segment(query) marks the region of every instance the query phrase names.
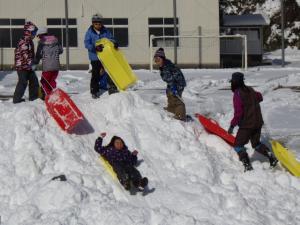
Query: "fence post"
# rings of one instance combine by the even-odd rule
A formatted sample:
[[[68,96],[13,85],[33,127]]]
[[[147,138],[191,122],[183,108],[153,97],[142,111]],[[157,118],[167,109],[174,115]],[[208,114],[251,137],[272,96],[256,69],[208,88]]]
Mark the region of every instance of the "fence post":
[[[203,67],[202,66],[202,45],[201,41],[202,41],[201,37],[202,29],[201,31],[201,26],[198,26],[198,30],[199,40],[199,68]]]
[[[248,69],[248,48],[247,37],[248,36],[244,35],[245,49],[245,71],[249,70]]]
[[[153,48],[152,50],[153,46],[153,41],[154,35],[150,35],[150,72],[153,72],[153,52],[152,54]]]

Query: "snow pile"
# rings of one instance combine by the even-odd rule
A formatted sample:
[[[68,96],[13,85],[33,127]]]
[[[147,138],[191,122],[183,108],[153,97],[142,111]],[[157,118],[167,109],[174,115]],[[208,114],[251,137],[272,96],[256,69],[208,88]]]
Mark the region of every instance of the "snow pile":
[[[89,77],[82,72],[72,71],[64,72],[59,79],[59,86],[68,92],[80,94],[72,94],[72,98],[86,117],[86,121],[71,134],[64,133],[48,114],[43,102],[39,100],[15,105],[10,102],[0,102],[0,174],[0,213],[3,225],[58,225],[62,224],[81,225],[108,224],[173,224],[177,225],[190,224],[224,224],[228,225],[249,224],[298,224],[300,220],[300,180],[279,168],[270,171],[268,161],[248,149],[253,162],[254,171],[243,173],[243,168],[232,148],[219,138],[213,135],[207,134],[197,122],[183,124],[161,109],[166,102],[164,84],[156,74],[143,70],[137,72],[142,79],[137,86],[140,90],[132,91],[110,95],[105,94],[95,101],[88,92]],[[285,70],[270,68],[261,70],[257,69],[246,73],[246,82],[264,93],[265,100],[262,105],[264,117],[271,133],[277,132],[280,127],[284,130],[280,135],[299,132],[298,120],[299,104],[299,93],[286,89],[272,90],[279,85],[300,85],[299,73],[290,67]],[[149,188],[155,188],[154,192],[144,197],[140,195],[131,196],[120,187],[118,183],[114,182],[101,165],[93,148],[95,140],[102,130],[108,133],[105,145],[114,134],[123,137],[130,150],[139,150],[139,158],[144,160],[139,167],[141,174],[149,178]],[[232,92],[226,89],[229,85],[228,79],[234,70],[184,70],[188,84],[183,96],[190,114],[195,112],[208,113],[225,127],[228,126],[232,113]],[[2,81],[3,91],[9,91],[15,81],[13,77],[7,76]],[[50,180],[61,174],[65,174],[68,181]],[[299,140],[292,138],[289,143],[297,145]]]

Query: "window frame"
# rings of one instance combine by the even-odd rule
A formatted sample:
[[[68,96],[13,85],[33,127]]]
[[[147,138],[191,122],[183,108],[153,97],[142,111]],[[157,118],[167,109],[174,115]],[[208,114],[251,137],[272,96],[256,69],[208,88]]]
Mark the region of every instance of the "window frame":
[[[119,44],[121,48],[129,48],[130,44],[129,33],[129,20],[128,18],[120,17],[121,18],[115,17],[111,17],[113,18],[103,18],[103,24],[106,28],[110,30],[113,36],[116,40],[116,41],[121,42],[116,38],[115,34],[115,30],[113,29],[127,29],[127,45],[125,46],[121,46],[119,42]],[[127,21],[124,23],[123,21],[123,24],[119,23],[116,23],[116,21],[122,21],[120,20]]]
[[[64,39],[65,40],[66,39],[64,35],[66,29],[65,28],[65,18],[56,18],[52,17],[46,19],[47,29],[58,29],[60,30],[61,40],[60,44],[61,44],[63,48],[66,48]],[[69,48],[72,49],[78,49],[79,47],[78,27],[77,19],[78,18],[68,18],[69,22],[68,27],[70,29],[76,29],[76,46],[70,46],[70,42],[69,44]],[[55,21],[55,19],[57,24],[49,24],[50,20]],[[75,25],[74,23],[75,21]],[[69,38],[70,40],[70,37]]]
[[[172,28],[174,33],[174,18],[172,17],[148,17],[148,29],[149,45],[150,47],[150,37],[152,34],[150,31],[150,29],[162,29],[162,32],[163,34],[159,36],[170,36],[166,34],[166,30]],[[176,21],[177,27],[176,34],[173,36],[179,36],[179,19],[177,16]],[[156,39],[156,41],[161,40],[165,43],[170,39],[175,40],[172,38],[163,38],[159,39]],[[165,45],[161,47],[168,48],[172,48],[174,47],[174,43],[173,46],[169,46]],[[158,46],[157,42],[153,42],[153,47],[158,47]],[[177,42],[177,47],[180,47],[180,43],[179,38]],[[168,21],[173,21],[173,23],[171,23]],[[159,21],[161,22],[162,20],[162,23],[159,23]]]
[[[6,20],[8,23],[0,25],[0,29],[8,29],[9,31],[9,47],[2,47],[0,46],[1,49],[14,49],[18,46],[15,45],[14,47],[13,38],[13,30],[16,29],[22,29],[23,31],[25,22],[26,21],[25,18],[0,18],[0,20]],[[15,24],[16,21],[22,21],[22,24],[17,25],[13,24],[13,20]],[[22,36],[16,41],[18,42],[19,40]]]

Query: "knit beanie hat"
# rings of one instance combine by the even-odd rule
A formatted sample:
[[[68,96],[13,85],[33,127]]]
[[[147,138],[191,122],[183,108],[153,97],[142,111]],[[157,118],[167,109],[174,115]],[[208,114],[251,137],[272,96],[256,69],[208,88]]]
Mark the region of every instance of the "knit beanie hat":
[[[40,27],[37,31],[37,36],[40,35],[49,33],[48,32],[46,27]]]
[[[243,82],[244,80],[244,74],[240,72],[236,72],[232,74],[232,78],[231,78],[230,82]]]
[[[92,17],[92,23],[98,22],[101,23],[103,22],[103,16],[102,15],[97,13],[98,14],[94,14]]]
[[[164,49],[163,48],[159,48],[155,53],[154,55],[154,59],[155,57],[159,57],[165,59],[166,57],[164,51]]]

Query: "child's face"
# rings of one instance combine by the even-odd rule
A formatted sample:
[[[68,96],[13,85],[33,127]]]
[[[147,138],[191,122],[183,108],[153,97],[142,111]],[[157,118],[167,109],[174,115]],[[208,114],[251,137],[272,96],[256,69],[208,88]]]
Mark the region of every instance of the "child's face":
[[[120,139],[116,139],[114,142],[114,148],[118,150],[122,150],[124,146],[122,141]]]
[[[103,24],[99,22],[96,22],[92,23],[94,29],[95,29],[99,31],[100,31],[103,25],[101,25]]]
[[[159,66],[160,68],[163,64],[163,59],[160,57],[155,57],[154,60],[155,64]]]

